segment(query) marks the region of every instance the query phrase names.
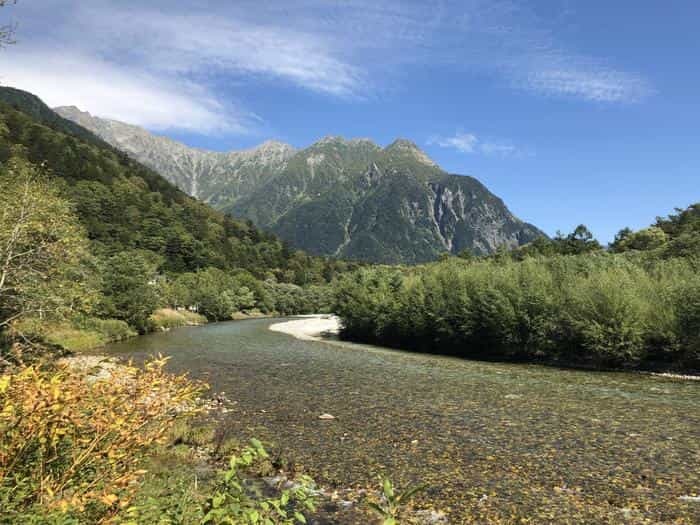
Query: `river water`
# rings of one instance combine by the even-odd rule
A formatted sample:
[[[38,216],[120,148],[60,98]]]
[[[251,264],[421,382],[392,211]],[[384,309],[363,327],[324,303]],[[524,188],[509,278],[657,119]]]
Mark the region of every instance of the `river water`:
[[[171,356],[170,368],[204,380],[237,403],[224,422],[237,436],[261,438],[289,469],[304,470],[329,489],[377,487],[378,476],[389,475],[399,487],[422,481],[430,486],[417,502],[419,508],[445,511],[451,523],[475,522],[580,523],[700,523],[700,504],[691,497],[700,495],[700,382],[680,381],[632,374],[574,371],[531,365],[485,363],[343,343],[303,341],[267,330],[269,325],[280,320],[261,319],[221,323],[145,336],[109,346],[107,352],[139,358],[158,353]],[[319,420],[322,413],[332,414],[336,420]]]

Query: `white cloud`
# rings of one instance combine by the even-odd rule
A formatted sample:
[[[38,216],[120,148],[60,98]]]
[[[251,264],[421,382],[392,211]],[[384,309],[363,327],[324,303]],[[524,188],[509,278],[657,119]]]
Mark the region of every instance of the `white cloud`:
[[[480,145],[480,149],[484,154],[488,155],[503,156],[507,156],[519,154],[523,154],[516,147],[510,144],[499,143],[489,142],[485,142]]]
[[[495,141],[490,139],[484,140],[472,133],[466,133],[462,131],[457,131],[453,136],[445,137],[435,136],[428,139],[427,143],[431,145],[436,145],[440,147],[453,149],[461,153],[472,154],[481,154],[489,156],[498,156],[502,157],[516,155],[520,156],[526,154],[526,152],[509,143],[500,141]]]
[[[525,86],[529,89],[548,95],[562,95],[581,98],[591,101],[602,102],[638,102],[651,94],[653,90],[645,80],[640,77],[633,75],[601,68],[590,70],[582,67],[578,69],[564,69],[560,68],[535,70],[529,73],[525,80]]]
[[[350,0],[343,2],[304,0],[296,3],[241,0],[230,2],[106,0],[46,0],[20,3],[11,10],[19,24],[19,46],[0,55],[2,80],[40,94],[49,101],[76,104],[93,113],[159,129],[182,128],[207,133],[222,131],[248,132],[256,127],[256,118],[239,103],[228,100],[239,85],[290,85],[325,96],[349,100],[362,100],[391,86],[396,75],[416,65],[451,71],[485,73],[514,88],[542,95],[609,103],[639,102],[654,92],[650,83],[640,75],[609,65],[610,56],[597,58],[567,51],[554,35],[555,22],[544,20],[513,0],[437,0],[429,2]],[[485,154],[507,154],[508,145],[480,143],[479,149]],[[469,137],[454,137],[453,147],[469,152]]]
[[[187,75],[200,75],[225,74],[244,77],[257,75],[273,79],[281,79],[313,91],[341,97],[357,96],[364,88],[363,70],[343,60],[330,38],[326,35],[296,30],[278,22],[257,23],[233,13],[227,17],[208,14],[167,13],[163,10],[135,10],[125,11],[111,7],[93,10],[87,9],[82,15],[86,24],[106,38],[105,53],[114,48],[114,42],[125,39],[135,44],[128,52],[129,59],[151,70]]]
[[[97,59],[56,52],[25,53],[16,48],[0,55],[0,82],[33,92],[39,96],[50,106],[75,105],[101,116],[131,123],[153,129],[178,129],[208,133],[223,131],[243,132],[248,128],[254,117],[226,108],[201,86],[181,82],[173,84],[138,70],[134,70]]]
[[[434,137],[428,140],[428,144],[434,144],[444,148],[452,148],[463,153],[474,153],[477,147],[478,141],[477,137],[473,134],[460,132],[458,131],[453,137]]]

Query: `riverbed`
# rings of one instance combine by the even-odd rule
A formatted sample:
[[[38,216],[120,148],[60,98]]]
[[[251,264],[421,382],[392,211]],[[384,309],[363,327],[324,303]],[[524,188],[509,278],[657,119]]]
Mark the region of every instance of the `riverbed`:
[[[452,523],[511,523],[523,518],[528,523],[700,523],[700,503],[692,498],[700,493],[700,383],[632,374],[573,371],[533,365],[486,363],[344,343],[299,339],[267,329],[285,319],[258,319],[221,323],[154,334],[108,346],[107,353],[138,358],[159,353],[171,356],[170,369],[190,372],[191,376],[202,379],[237,403],[223,423],[237,436],[261,438],[287,470],[305,471],[327,488],[362,490],[377,486],[379,477],[390,476],[399,487],[422,481],[430,487],[417,501],[419,508],[444,511]],[[335,419],[319,419],[321,414],[331,414]]]

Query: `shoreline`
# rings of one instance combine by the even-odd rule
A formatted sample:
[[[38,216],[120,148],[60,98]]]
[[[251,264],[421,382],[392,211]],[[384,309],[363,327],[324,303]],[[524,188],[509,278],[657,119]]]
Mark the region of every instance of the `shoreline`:
[[[330,336],[337,336],[340,330],[340,320],[337,316],[330,314],[313,314],[302,316],[299,318],[271,324],[268,329],[275,332],[287,334],[301,340],[312,341],[321,341]]]
[[[340,319],[332,314],[313,314],[300,316],[294,319],[271,324],[268,329],[275,332],[286,334],[305,341],[321,341],[331,343],[338,343],[337,337],[340,330]],[[637,374],[663,379],[700,382],[700,375],[676,373],[665,371],[633,370],[627,369],[605,369],[589,368],[582,366],[564,366],[560,364],[544,363],[530,363],[546,366],[556,366],[561,368],[586,371],[621,372]],[[395,348],[401,351],[411,351],[405,349]]]

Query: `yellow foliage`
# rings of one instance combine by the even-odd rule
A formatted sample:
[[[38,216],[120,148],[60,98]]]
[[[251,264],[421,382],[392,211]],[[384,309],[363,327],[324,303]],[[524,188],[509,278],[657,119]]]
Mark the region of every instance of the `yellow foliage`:
[[[116,513],[129,502],[137,479],[144,473],[137,465],[150,445],[161,441],[168,430],[177,419],[195,411],[193,402],[205,385],[189,380],[185,375],[170,375],[163,370],[167,359],[158,357],[139,369],[131,365],[115,367],[107,378],[99,378],[65,367],[50,370],[28,367],[14,374],[0,377],[0,487],[23,487],[21,491],[12,491],[13,506],[19,509],[38,504],[45,508],[63,511],[82,511],[88,506],[103,505],[105,516]]]

